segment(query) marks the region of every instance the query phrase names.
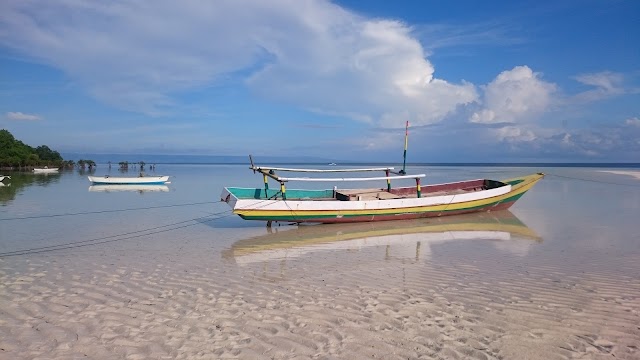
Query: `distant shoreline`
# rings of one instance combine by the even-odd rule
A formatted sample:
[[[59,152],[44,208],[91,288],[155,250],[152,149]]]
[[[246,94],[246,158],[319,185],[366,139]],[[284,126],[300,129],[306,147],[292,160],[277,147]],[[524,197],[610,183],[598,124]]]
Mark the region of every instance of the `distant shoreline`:
[[[419,166],[428,166],[447,167],[451,166],[470,167],[561,167],[578,168],[582,167],[587,168],[619,168],[640,169],[640,163],[407,163],[406,167]],[[165,165],[249,165],[249,162],[173,162],[151,161],[146,164]],[[368,165],[373,166],[398,166],[396,162],[342,162],[332,166],[364,166]],[[260,164],[267,165],[294,165],[317,166],[329,166],[328,163],[312,162],[293,162],[271,161],[264,161]],[[106,165],[106,162],[100,162],[99,165]]]
[[[631,176],[639,180],[640,180],[640,171],[624,171],[606,170],[599,171],[601,172],[622,175],[624,175]]]

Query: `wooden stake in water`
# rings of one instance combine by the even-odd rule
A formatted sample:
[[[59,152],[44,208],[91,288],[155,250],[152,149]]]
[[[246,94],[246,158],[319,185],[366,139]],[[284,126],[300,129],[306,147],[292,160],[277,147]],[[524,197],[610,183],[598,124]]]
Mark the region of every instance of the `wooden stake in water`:
[[[406,174],[405,167],[406,169],[406,159],[408,143],[408,129],[409,123],[407,120],[406,122],[405,137],[405,141],[403,159],[403,167],[401,171],[399,173],[403,175]]]

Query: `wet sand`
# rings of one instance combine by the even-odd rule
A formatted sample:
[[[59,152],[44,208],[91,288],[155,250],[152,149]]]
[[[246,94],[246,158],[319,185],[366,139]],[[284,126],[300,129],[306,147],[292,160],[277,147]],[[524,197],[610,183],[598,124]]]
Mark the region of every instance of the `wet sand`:
[[[399,244],[395,234],[367,245],[339,246],[332,252],[329,240],[324,242],[321,250],[308,249],[300,255],[249,262],[237,261],[228,245],[224,251],[210,250],[211,238],[191,234],[189,246],[182,248],[174,242],[152,248],[145,242],[103,245],[90,248],[0,259],[0,358],[5,359],[326,359],[567,359],[640,359],[640,283],[638,279],[640,259],[636,256],[621,257],[614,265],[597,256],[566,262],[556,254],[535,262],[523,261],[527,252],[540,246],[539,240],[510,233],[510,238],[472,240],[467,237],[437,242],[409,238]]]

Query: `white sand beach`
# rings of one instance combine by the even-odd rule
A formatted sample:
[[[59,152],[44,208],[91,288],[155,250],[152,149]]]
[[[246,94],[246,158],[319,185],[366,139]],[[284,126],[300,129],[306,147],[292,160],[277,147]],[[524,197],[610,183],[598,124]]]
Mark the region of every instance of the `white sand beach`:
[[[629,257],[614,266],[594,261],[582,270],[579,263],[559,264],[553,261],[522,269],[519,256],[496,257],[495,246],[480,241],[469,251],[440,254],[437,262],[394,255],[394,247],[377,246],[334,253],[324,252],[307,256],[236,266],[232,259],[212,260],[207,253],[162,251],[121,251],[109,248],[66,255],[42,255],[0,260],[0,358],[5,359],[324,359],[416,359],[420,358],[473,359],[529,359],[598,358],[637,359],[640,355],[640,283],[634,275],[620,273],[621,268],[638,270],[639,258]]]

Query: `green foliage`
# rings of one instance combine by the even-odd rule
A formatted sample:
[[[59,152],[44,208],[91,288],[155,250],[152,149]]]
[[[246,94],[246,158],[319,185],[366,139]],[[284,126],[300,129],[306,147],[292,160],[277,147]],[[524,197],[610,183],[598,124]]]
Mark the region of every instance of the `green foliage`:
[[[51,149],[47,146],[46,145],[43,145],[39,146],[35,149],[36,153],[41,160],[46,161],[62,161],[63,159],[59,153],[59,152],[55,151]]]
[[[59,153],[44,145],[34,148],[16,139],[9,131],[2,129],[0,132],[0,167],[40,166],[61,166],[63,159]]]

